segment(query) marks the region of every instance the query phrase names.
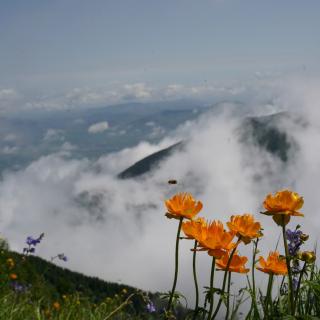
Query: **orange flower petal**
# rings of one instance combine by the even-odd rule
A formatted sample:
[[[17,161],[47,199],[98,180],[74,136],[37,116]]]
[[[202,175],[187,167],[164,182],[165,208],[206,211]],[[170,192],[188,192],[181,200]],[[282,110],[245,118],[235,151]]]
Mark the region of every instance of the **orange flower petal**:
[[[193,196],[189,193],[179,193],[175,195],[170,199],[165,201],[165,204],[168,212],[167,212],[166,216],[170,218],[173,218],[180,219],[181,217],[189,219],[192,219],[199,213],[203,206],[201,202],[199,201],[194,200]]]
[[[288,273],[287,268],[286,261],[280,257],[279,253],[277,252],[270,252],[268,257],[266,261],[261,256],[259,259],[260,267],[257,267],[257,269],[265,273],[279,275],[285,275]]]

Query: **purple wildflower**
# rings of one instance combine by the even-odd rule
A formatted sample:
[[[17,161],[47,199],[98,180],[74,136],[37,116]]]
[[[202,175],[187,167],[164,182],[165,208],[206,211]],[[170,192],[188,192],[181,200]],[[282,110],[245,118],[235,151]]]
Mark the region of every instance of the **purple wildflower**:
[[[43,234],[42,232],[38,238],[31,237],[33,236],[28,236],[26,240],[26,244],[29,246],[25,248],[23,248],[23,253],[28,254],[33,253],[35,252],[35,248],[38,243],[40,243],[44,236],[44,232]]]
[[[301,272],[301,270],[300,265],[298,260],[294,260],[292,266],[292,272],[295,274],[297,274]]]
[[[295,292],[297,290],[298,284],[298,278],[297,277],[293,277],[292,279],[293,289]]]
[[[30,285],[28,286],[22,284],[16,281],[12,282],[11,281],[11,285],[13,289],[16,293],[23,293],[27,291],[29,289]]]
[[[40,241],[37,239],[32,238],[34,237],[28,236],[26,240],[26,243],[30,246],[36,246]]]
[[[51,261],[52,263],[55,259],[59,258],[58,259],[63,261],[66,262],[68,261],[67,255],[66,257],[64,253],[60,253],[53,257],[51,257]]]
[[[156,309],[154,304],[151,300],[146,306],[147,312],[151,313],[156,312]]]
[[[286,237],[287,235],[289,254],[292,256],[296,256],[303,242],[300,237],[302,235],[302,231],[300,230],[293,230],[287,229],[286,232]]]
[[[57,256],[59,259],[64,261],[67,262],[68,260],[67,256],[64,255],[64,253],[60,253],[62,254],[58,254]]]
[[[35,246],[39,243],[40,243],[43,237],[44,237],[44,233],[41,233],[39,237],[37,238],[33,238],[32,236],[28,236],[26,240],[26,243],[30,246]]]

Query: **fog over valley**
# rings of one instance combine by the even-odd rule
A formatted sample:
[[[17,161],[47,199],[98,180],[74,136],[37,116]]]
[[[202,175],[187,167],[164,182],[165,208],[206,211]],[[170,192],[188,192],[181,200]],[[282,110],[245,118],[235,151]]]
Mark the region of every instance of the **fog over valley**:
[[[172,282],[174,243],[178,221],[166,219],[164,201],[177,192],[190,192],[205,205],[199,215],[226,222],[231,214],[252,213],[262,224],[265,236],[260,243],[261,254],[265,254],[276,245],[280,232],[270,217],[259,214],[265,196],[280,189],[289,188],[304,196],[303,218],[292,218],[289,227],[301,224],[302,230],[311,235],[304,248],[312,250],[318,238],[319,219],[317,187],[320,174],[320,143],[319,80],[315,78],[284,77],[266,81],[248,88],[241,101],[233,95],[222,101],[204,105],[194,101],[184,102],[160,102],[156,113],[152,111],[152,103],[133,105],[129,108],[141,108],[132,120],[126,111],[121,115],[121,105],[117,106],[119,113],[112,119],[112,109],[95,109],[97,114],[105,113],[105,117],[91,115],[92,119],[59,113],[59,126],[54,127],[43,119],[34,121],[42,127],[32,127],[31,120],[20,117],[17,126],[12,127],[13,117],[0,119],[17,131],[2,127],[1,145],[16,150],[17,167],[3,167],[0,185],[0,209],[1,235],[8,239],[11,249],[18,251],[22,250],[26,236],[45,233],[45,238],[37,249],[40,256],[47,259],[62,251],[69,257],[68,268],[99,277],[154,291],[168,291]],[[184,239],[181,243],[181,271],[177,289],[192,300],[193,291],[190,247],[194,244]],[[144,158],[179,142],[183,142],[163,157],[157,158],[141,174],[120,179],[119,174]],[[204,252],[198,255],[199,280],[201,288],[209,282],[210,257]],[[23,162],[23,154],[18,152],[18,140],[38,141],[32,148],[33,155]],[[120,130],[126,130],[127,142],[118,150],[109,145],[117,142],[108,134],[112,131],[120,136]],[[89,150],[100,149],[93,158],[82,149],[86,143]],[[240,246],[240,254],[251,254],[251,247]],[[238,285],[245,284],[245,277],[234,277]],[[35,133],[33,138],[22,135],[15,139],[22,132]],[[177,179],[178,185],[168,185],[168,179]],[[267,278],[259,274],[258,281],[263,284]],[[83,131],[73,129],[78,124]],[[58,141],[51,150],[53,140]]]

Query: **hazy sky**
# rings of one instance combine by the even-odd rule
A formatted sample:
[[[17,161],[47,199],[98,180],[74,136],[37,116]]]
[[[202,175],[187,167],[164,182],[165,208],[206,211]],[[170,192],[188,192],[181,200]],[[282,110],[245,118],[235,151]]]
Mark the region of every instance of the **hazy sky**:
[[[149,290],[165,292],[171,288],[174,264],[174,243],[178,221],[166,219],[164,201],[180,190],[190,192],[205,205],[200,215],[210,219],[219,219],[225,223],[232,214],[253,213],[262,224],[265,236],[259,243],[260,254],[266,256],[269,250],[274,250],[281,230],[270,217],[259,214],[263,209],[261,204],[267,194],[287,187],[304,196],[305,202],[302,210],[306,217],[293,217],[288,227],[292,229],[299,223],[310,238],[302,250],[312,250],[319,239],[319,200],[318,189],[320,173],[320,102],[319,80],[309,81],[305,79],[293,80],[287,79],[280,82],[272,82],[269,87],[252,88],[256,95],[267,96],[277,110],[289,109],[294,116],[279,121],[276,126],[287,134],[289,141],[294,141],[290,149],[288,162],[282,163],[277,156],[268,153],[249,140],[245,144],[239,136],[242,119],[228,115],[228,107],[218,115],[208,113],[193,122],[187,122],[158,144],[151,144],[143,141],[136,146],[103,156],[97,160],[65,158],[65,151],[40,158],[27,167],[15,172],[6,172],[0,182],[0,211],[1,235],[7,238],[12,249],[21,252],[27,235],[37,236],[44,231],[45,237],[35,253],[46,259],[64,251],[69,259],[67,264],[57,261],[60,265],[107,280],[120,282]],[[120,180],[115,178],[117,174],[145,156],[162,149],[182,139],[188,142],[184,150],[175,153],[160,164],[159,168],[143,179]],[[182,241],[179,276],[177,287],[188,299],[189,305],[193,305],[194,287],[192,279],[192,242]],[[197,263],[200,288],[207,286],[209,281],[211,258],[203,252],[198,254]],[[256,279],[259,287],[267,284],[267,275],[257,272]],[[236,274],[232,280],[238,285],[246,286],[246,276]],[[241,255],[251,256],[252,247],[241,245],[238,250]],[[215,284],[220,286],[222,273],[216,273]],[[169,178],[175,178],[180,182],[176,185],[168,185]],[[281,241],[278,249],[284,253]],[[269,106],[259,105],[267,110]],[[242,126],[242,130],[246,130],[247,126]]]
[[[20,251],[28,234],[36,236],[45,231],[46,238],[39,250],[40,256],[48,258],[58,252],[65,252],[70,258],[67,267],[86,273],[152,290],[166,290],[170,287],[173,263],[173,247],[176,225],[164,218],[164,201],[174,190],[168,188],[166,181],[170,178],[178,178],[180,191],[191,191],[206,204],[202,213],[211,219],[228,219],[230,214],[247,212],[258,213],[266,193],[288,187],[302,194],[306,201],[304,208],[305,218],[293,220],[290,227],[299,222],[310,235],[309,250],[317,239],[319,227],[317,190],[320,176],[320,115],[319,108],[320,0],[125,0],[0,0],[0,111],[6,112],[18,106],[34,108],[62,108],[72,105],[93,106],[124,101],[125,96],[140,100],[172,98],[191,93],[194,97],[247,92],[264,102],[260,106],[255,100],[247,107],[281,110],[292,110],[309,125],[303,126],[290,118],[279,126],[297,143],[286,165],[253,144],[244,145],[237,139],[239,122],[225,115],[204,118],[185,125],[174,133],[173,140],[163,140],[157,146],[146,143],[105,156],[97,161],[85,159],[69,159],[57,154],[42,157],[20,171],[5,174],[0,183],[0,219],[3,231],[13,249]],[[147,155],[183,139],[189,141],[188,148],[169,158],[152,174],[142,181],[136,180],[121,181],[114,178],[116,174]],[[270,239],[276,239],[279,232],[268,217],[260,217],[268,237],[262,246],[263,253],[270,249]],[[192,294],[191,269],[184,268],[178,285],[187,296]],[[88,210],[78,201],[83,197],[101,200],[101,206]],[[208,257],[204,255],[198,269],[208,271]],[[186,243],[182,265],[192,256]],[[209,272],[200,272],[202,286],[207,284]],[[240,81],[236,87],[215,83]],[[275,77],[274,81],[264,83],[264,76]],[[247,88],[244,79],[248,79],[255,84]],[[293,74],[300,74],[300,81],[289,77]],[[314,73],[315,79],[311,80],[306,73]],[[102,127],[108,128],[108,121]]]
[[[161,85],[173,83],[198,84],[208,81],[232,80],[253,75],[257,72],[275,73],[302,70],[315,70],[319,68],[320,41],[318,34],[320,27],[320,2],[316,0],[297,1],[293,0],[270,0],[266,1],[250,0],[104,0],[9,0],[0,0],[0,88],[11,88],[33,95],[41,93],[52,94],[77,87],[96,87],[120,83],[145,83],[155,85]]]

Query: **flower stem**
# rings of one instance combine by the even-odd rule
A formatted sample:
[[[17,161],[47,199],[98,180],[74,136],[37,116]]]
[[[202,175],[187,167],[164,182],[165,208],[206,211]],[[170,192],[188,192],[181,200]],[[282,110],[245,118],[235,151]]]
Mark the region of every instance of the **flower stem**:
[[[210,306],[209,310],[208,319],[210,319],[212,314],[214,301],[213,286],[214,279],[215,263],[215,257],[212,258],[212,263],[210,279],[210,293],[209,291],[210,299]]]
[[[231,273],[229,270],[228,274],[228,278],[227,293],[227,310],[225,320],[228,320],[229,314],[229,309],[230,305],[229,307],[230,301],[230,294],[231,278]]]
[[[239,239],[236,246],[235,247],[232,251],[229,258],[224,275],[220,298],[218,304],[212,317],[211,320],[215,319],[216,315],[217,315],[220,308],[222,302],[225,289],[228,272],[229,267],[231,263],[232,258],[235,252],[240,241],[240,239]]]
[[[134,293],[129,296],[128,296],[126,300],[115,309],[108,315],[104,318],[104,320],[111,319],[113,318],[115,314],[125,307],[126,305],[130,304],[131,300],[131,298],[136,294]]]
[[[287,241],[285,225],[285,217],[286,216],[282,215],[282,229],[284,245],[286,262],[287,267],[288,271],[288,298],[289,314],[294,315],[294,297],[293,292],[292,273],[290,263],[290,259]]]
[[[172,302],[176,286],[178,274],[178,265],[179,249],[179,245],[180,235],[183,218],[182,216],[179,221],[179,225],[178,227],[176,239],[175,256],[175,269],[174,280],[170,296],[167,307],[167,311],[169,312],[171,310]]]
[[[198,243],[196,239],[194,243],[193,260],[193,274],[195,287],[196,295],[195,309],[194,311],[193,318],[191,319],[195,320],[197,316],[198,311],[199,297],[199,291],[197,279],[196,268],[196,255],[197,251],[196,251]]]
[[[307,295],[307,299],[306,314],[310,314],[312,309],[311,302],[311,287],[309,287]],[[315,264],[313,264],[311,271],[310,278],[309,276],[309,281],[311,282],[313,281],[314,273]]]
[[[269,307],[268,309],[270,303],[271,310],[271,314],[272,316],[272,299],[271,295],[272,289],[273,279],[273,275],[272,272],[269,276],[268,287],[267,286],[266,301],[266,313],[265,318],[269,318]],[[272,318],[270,316],[270,318],[271,320]]]
[[[259,238],[257,238],[256,241],[253,242],[253,249],[252,268],[251,272],[252,278],[252,299],[251,310],[253,307],[254,311],[254,318],[259,318],[259,313],[256,300],[256,296],[255,279],[255,263],[257,251],[258,241],[259,243]]]
[[[299,295],[299,291],[302,279],[304,273],[306,268],[307,262],[305,261],[302,269],[300,273],[298,282],[295,294],[295,301],[294,308],[297,304]],[[295,312],[295,309],[292,311]]]

